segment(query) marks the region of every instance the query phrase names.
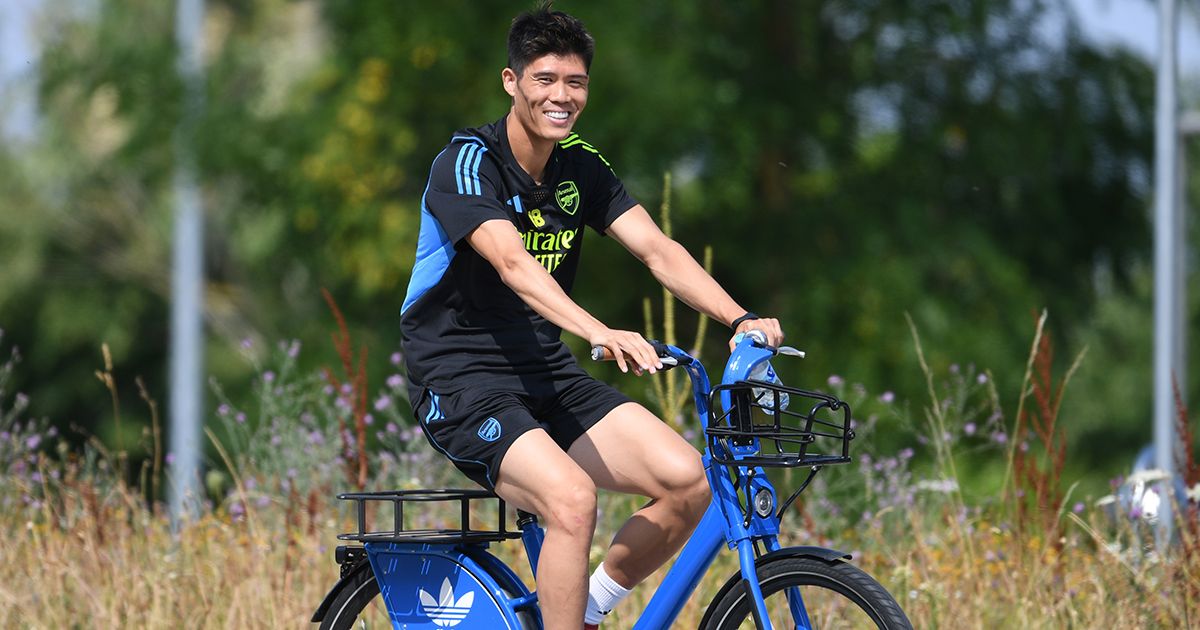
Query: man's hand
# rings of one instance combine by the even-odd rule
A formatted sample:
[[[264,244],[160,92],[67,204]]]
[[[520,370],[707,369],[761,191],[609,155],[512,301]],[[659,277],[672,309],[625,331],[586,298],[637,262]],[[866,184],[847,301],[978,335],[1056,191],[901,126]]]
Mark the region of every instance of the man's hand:
[[[773,318],[761,318],[757,319],[747,319],[739,324],[729,342],[729,348],[731,353],[737,345],[735,339],[739,333],[745,333],[756,329],[761,331],[767,335],[767,344],[773,347],[778,347],[782,344],[784,337],[779,321]]]
[[[606,328],[590,336],[589,341],[592,346],[603,346],[612,354],[620,369],[624,374],[631,367],[636,375],[641,375],[645,370],[652,374],[664,367],[653,347],[638,333],[630,331],[615,330]]]

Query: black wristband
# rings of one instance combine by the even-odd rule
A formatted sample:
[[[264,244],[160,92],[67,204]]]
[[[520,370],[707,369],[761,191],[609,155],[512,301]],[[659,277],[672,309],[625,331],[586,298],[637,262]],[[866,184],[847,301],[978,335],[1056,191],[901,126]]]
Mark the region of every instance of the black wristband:
[[[748,311],[745,314],[735,319],[730,325],[731,329],[736,331],[739,325],[745,321],[750,320],[756,320],[761,318],[758,315],[752,312]]]

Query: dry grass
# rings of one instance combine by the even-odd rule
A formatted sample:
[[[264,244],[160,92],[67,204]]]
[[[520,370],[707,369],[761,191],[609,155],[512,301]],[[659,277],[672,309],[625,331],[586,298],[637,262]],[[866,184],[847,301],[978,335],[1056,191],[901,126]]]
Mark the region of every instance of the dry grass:
[[[337,532],[351,525],[324,502],[298,517],[278,501],[251,510],[258,534],[251,534],[248,517],[234,521],[221,512],[210,513],[172,533],[168,518],[146,510],[134,495],[117,487],[104,493],[88,481],[63,482],[36,511],[10,510],[3,515],[0,561],[8,573],[0,589],[0,626],[8,628],[260,628],[303,627],[338,573],[330,552]],[[871,526],[843,533],[837,542],[793,534],[795,544],[822,544],[856,550],[855,562],[882,581],[902,603],[917,628],[1194,627],[1199,604],[1193,587],[1200,578],[1198,559],[1175,553],[1163,559],[1127,546],[1122,552],[1110,540],[1135,540],[1133,530],[1119,531],[1070,515],[1063,538],[1051,542],[982,516],[960,520],[950,508],[879,514]],[[682,615],[676,627],[695,627],[709,598],[736,567],[731,554],[720,558]],[[607,628],[627,628],[652,590],[647,583],[614,613]],[[519,543],[500,545],[494,551],[513,566],[523,565]],[[612,513],[628,508],[628,499],[613,496],[606,505]]]

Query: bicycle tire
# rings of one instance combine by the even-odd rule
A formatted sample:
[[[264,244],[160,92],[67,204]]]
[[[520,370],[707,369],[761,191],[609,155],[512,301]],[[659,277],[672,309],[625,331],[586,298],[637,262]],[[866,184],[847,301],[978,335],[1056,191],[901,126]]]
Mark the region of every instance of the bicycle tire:
[[[806,556],[788,556],[769,560],[757,568],[760,586],[775,628],[795,628],[787,602],[785,589],[798,587],[812,618],[813,627],[822,629],[874,627],[886,630],[911,630],[911,624],[895,599],[883,586],[859,568],[841,561],[828,561]],[[735,630],[754,627],[753,600],[736,574],[709,607],[700,625],[702,630]],[[816,610],[815,606],[826,606],[831,610]],[[775,622],[777,614],[787,623]]]
[[[344,585],[332,602],[320,624],[319,630],[349,630],[354,627],[363,611],[379,596],[379,587],[373,572],[368,569],[354,571],[349,582]],[[388,622],[383,628],[390,628],[392,624]],[[378,603],[382,607],[382,599]]]

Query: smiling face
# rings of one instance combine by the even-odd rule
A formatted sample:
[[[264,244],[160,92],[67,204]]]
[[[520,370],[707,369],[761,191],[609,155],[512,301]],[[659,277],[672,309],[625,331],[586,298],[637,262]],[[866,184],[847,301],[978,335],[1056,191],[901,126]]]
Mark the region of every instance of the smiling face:
[[[510,67],[503,70],[502,77],[505,90],[513,99],[510,121],[510,133],[517,130],[512,128],[512,122],[517,122],[534,151],[552,148],[553,144],[567,137],[587,102],[589,77],[583,59],[577,55],[563,55],[547,54],[528,63],[519,76]]]

